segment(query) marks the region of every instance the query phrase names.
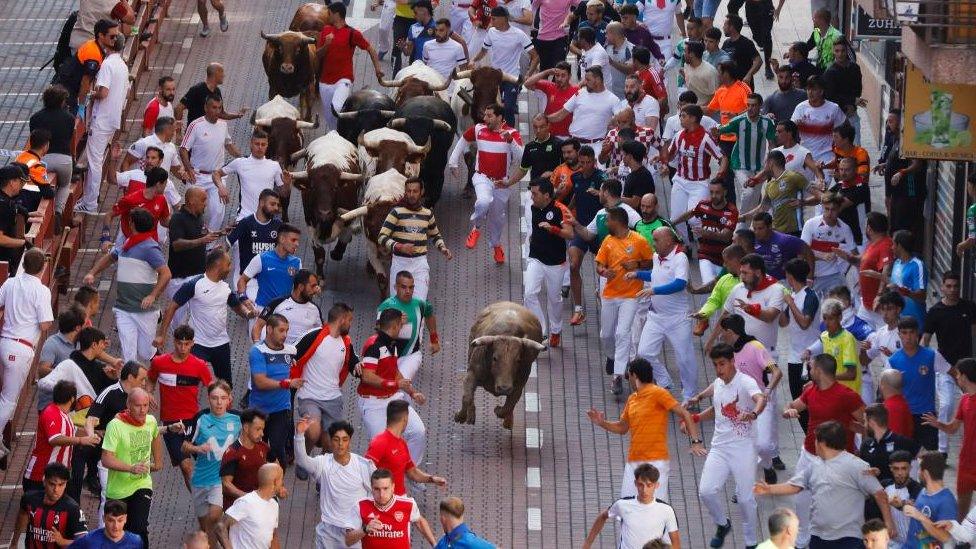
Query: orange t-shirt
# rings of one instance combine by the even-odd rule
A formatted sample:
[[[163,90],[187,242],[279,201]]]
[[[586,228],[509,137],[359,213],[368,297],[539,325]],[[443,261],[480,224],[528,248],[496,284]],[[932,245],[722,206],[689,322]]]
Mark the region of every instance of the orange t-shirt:
[[[720,86],[716,91],[712,99],[705,109],[712,111],[719,111],[720,115],[720,122],[722,125],[726,124],[734,117],[744,112],[747,108],[747,96],[753,92],[748,85],[741,81],[735,81],[731,86]],[[720,135],[720,140],[732,142],[736,141],[736,135],[733,133]]]
[[[627,458],[628,462],[668,460],[669,456],[667,435],[668,429],[668,415],[671,409],[679,404],[668,390],[653,384],[647,384],[629,396],[620,417],[629,424],[631,440]]]
[[[857,163],[856,171],[858,179],[857,183],[867,183],[870,177],[870,159],[869,154],[863,147],[857,146],[853,146],[851,150],[847,151],[843,151],[834,145],[832,149],[835,156],[835,163],[838,164],[841,159],[847,157],[853,157]]]
[[[573,187],[571,179],[572,174],[577,170],[571,169],[567,164],[563,163],[553,169],[550,179],[556,194],[555,199],[563,203],[568,203],[572,195]]]
[[[610,235],[605,238],[594,260],[615,271],[615,276],[607,281],[603,293],[603,298],[632,298],[643,289],[643,282],[637,279],[625,279],[623,275],[628,270],[636,270],[633,266],[629,269],[624,268],[624,263],[630,262],[649,261],[652,257],[652,252],[648,241],[635,231],[629,231],[626,237],[620,238]]]

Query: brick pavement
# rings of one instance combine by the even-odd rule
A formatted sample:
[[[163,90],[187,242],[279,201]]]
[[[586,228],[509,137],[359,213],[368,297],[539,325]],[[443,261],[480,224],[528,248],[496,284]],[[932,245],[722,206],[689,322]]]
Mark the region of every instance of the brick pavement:
[[[623,405],[608,393],[599,346],[596,300],[589,282],[585,302],[590,315],[585,325],[565,329],[562,347],[541,355],[523,405],[518,407],[513,431],[504,431],[490,412],[494,400],[478,392],[479,419],[475,426],[456,426],[451,419],[460,402],[460,384],[466,364],[466,336],[472,317],[485,304],[504,299],[520,301],[522,292],[518,199],[511,201],[506,239],[510,260],[504,268],[489,264],[488,249],[464,250],[463,243],[471,202],[460,199],[459,185],[449,182],[436,212],[456,260],[432,259],[433,304],[441,316],[442,354],[427,359],[416,383],[432,400],[419,410],[428,427],[429,441],[425,469],[449,477],[449,492],[463,497],[469,506],[468,518],[474,529],[504,547],[579,547],[594,516],[613,501],[618,490],[627,440],[593,428],[583,414],[591,405],[616,417]],[[149,98],[157,76],[174,73],[180,94],[201,78],[206,61],[222,61],[228,70],[224,93],[228,109],[259,106],[267,97],[259,59],[262,45],[257,32],[283,29],[299,2],[256,2],[233,4],[229,11],[231,30],[225,35],[215,31],[207,40],[196,36],[198,21],[192,1],[174,1],[151,66],[155,69],[142,83],[140,102]],[[689,456],[685,439],[672,424],[671,502],[676,509],[685,547],[705,547],[713,529],[697,498],[697,480],[703,460]],[[358,310],[353,336],[359,342],[368,335],[378,297],[372,280],[364,276],[365,254],[361,240],[355,240],[341,265],[330,260],[320,307],[342,300]],[[180,535],[195,528],[188,497],[175,470],[169,469],[156,476],[152,536],[158,546],[173,546]],[[282,502],[282,541],[292,547],[310,547],[318,512],[316,492],[289,474],[285,480],[291,496]],[[0,475],[0,544],[8,537],[20,491],[17,487],[36,418],[30,407],[17,413],[16,423],[24,435],[16,443],[12,469]],[[1,122],[24,119],[36,108],[37,96],[0,96],[0,143],[9,148],[23,140],[23,127]],[[808,35],[810,26],[807,6],[789,3],[774,35],[777,48]],[[795,425],[783,422],[780,432],[783,460],[793,464],[801,432]],[[352,22],[375,37],[374,15],[353,1]],[[436,504],[443,492],[433,489],[417,497],[424,513],[436,526]],[[241,344],[232,349],[237,387],[243,387],[248,346]],[[29,40],[55,40],[60,22],[48,20]],[[71,278],[75,286],[94,260],[94,252],[81,254]],[[358,85],[376,85],[363,55],[356,62]],[[0,39],[12,42],[24,33],[0,19]],[[244,147],[250,128],[241,122],[231,124],[235,142]],[[107,312],[115,294],[109,272],[101,285]],[[87,248],[95,248],[100,222],[86,228]],[[118,345],[111,312],[98,321]],[[21,83],[24,93],[39,93],[47,79]],[[614,547],[613,528],[606,528],[597,546]],[[233,319],[233,341],[246,341],[243,324]],[[355,426],[360,424],[352,397],[345,408]],[[535,100],[529,97],[520,122],[536,111]],[[138,136],[137,125],[129,121],[126,142]],[[762,517],[780,502],[760,501]],[[727,546],[742,546],[741,533],[735,530]],[[104,203],[115,202],[115,189],[104,189]],[[702,370],[702,384],[715,375],[710,365]],[[86,494],[82,503],[92,513],[96,501]],[[761,80],[760,92],[769,93],[775,84]],[[366,443],[358,436],[354,448],[362,452]],[[297,217],[302,212],[296,198],[291,213]],[[308,262],[312,258],[306,242],[301,252]],[[789,397],[785,386],[780,392],[781,403]],[[864,144],[870,152],[878,150],[873,141]],[[695,345],[699,361],[706,362],[699,346]],[[50,6],[38,12],[46,15],[55,11]],[[592,270],[587,266],[586,280],[593,280]]]

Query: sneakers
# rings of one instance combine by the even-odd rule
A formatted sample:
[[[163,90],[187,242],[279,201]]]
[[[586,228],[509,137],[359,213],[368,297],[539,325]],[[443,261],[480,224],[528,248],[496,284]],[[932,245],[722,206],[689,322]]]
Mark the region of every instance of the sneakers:
[[[477,228],[473,228],[469,233],[466,240],[465,244],[466,248],[470,249],[474,248],[477,244],[480,237],[480,232]]]
[[[765,78],[768,80],[773,80],[775,77],[774,73],[771,68],[770,65],[767,64],[765,68]]]
[[[561,342],[561,334],[550,334],[549,339],[549,348],[559,347]]]
[[[621,395],[623,392],[623,376],[614,376],[611,383],[611,393],[615,395]]]
[[[94,496],[100,497],[102,489],[101,483],[97,475],[89,475],[84,481],[84,485],[87,490]]]
[[[786,466],[779,456],[777,456],[772,459],[772,464],[774,469],[778,471],[782,471],[786,470]]]
[[[210,32],[210,30],[209,26],[204,26],[200,31],[200,36],[205,38],[205,37],[209,36]]]
[[[2,440],[0,440],[0,459],[2,459],[6,457],[10,453],[10,449],[4,444]]]
[[[695,321],[696,322],[693,329],[693,335],[700,338],[709,327],[709,320],[706,318]]]
[[[768,484],[776,484],[778,480],[776,470],[773,468],[763,468],[764,481]]]
[[[607,375],[612,375],[614,370],[614,359],[610,358],[607,358],[605,364],[605,371]]]
[[[228,30],[229,26],[228,21],[225,15],[220,15],[219,20],[219,27],[221,31],[222,32],[226,32]]]
[[[586,315],[582,308],[577,308],[579,309],[575,309],[570,321],[570,325],[577,326],[581,324],[585,321]]]
[[[505,264],[505,254],[503,248],[500,246],[493,246],[493,258],[496,264]]]
[[[300,466],[296,466],[295,473],[297,479],[303,481],[307,481],[309,477],[309,472]]]
[[[731,521],[727,520],[727,524],[718,526],[714,535],[710,541],[709,546],[713,548],[719,548],[723,546],[725,539],[732,529]]]

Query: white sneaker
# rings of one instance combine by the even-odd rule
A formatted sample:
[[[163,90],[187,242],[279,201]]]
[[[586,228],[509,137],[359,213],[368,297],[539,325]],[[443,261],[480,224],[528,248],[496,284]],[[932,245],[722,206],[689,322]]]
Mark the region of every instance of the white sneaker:
[[[10,451],[10,449],[4,444],[2,440],[0,440],[0,459],[2,459],[8,455],[9,455]]]

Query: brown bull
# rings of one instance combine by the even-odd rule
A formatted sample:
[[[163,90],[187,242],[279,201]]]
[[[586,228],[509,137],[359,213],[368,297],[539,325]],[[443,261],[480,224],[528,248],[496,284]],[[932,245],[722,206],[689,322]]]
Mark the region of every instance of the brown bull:
[[[312,3],[306,3],[298,8],[289,26],[289,30],[303,33],[317,39],[319,34],[328,21],[328,10],[326,4]]]
[[[475,424],[474,391],[479,386],[494,396],[506,396],[504,404],[494,409],[495,416],[503,419],[503,428],[512,429],[514,407],[520,399],[526,383],[530,375],[532,364],[543,349],[541,324],[535,315],[522,305],[511,302],[497,302],[482,310],[471,329],[470,333],[467,375],[464,384],[461,410],[453,417],[456,423]]]
[[[423,147],[416,145],[410,137],[405,133],[388,128],[380,128],[360,135],[358,141],[359,146],[365,149],[371,161],[375,163],[375,167],[368,173],[375,174],[381,174],[391,169],[395,170],[408,177],[419,177],[420,167],[431,147],[430,140]]]
[[[299,32],[288,31],[275,34],[267,34],[261,31],[260,35],[266,42],[262,60],[269,84],[269,100],[278,95],[286,98],[298,96],[302,118],[311,118],[312,102],[317,92],[317,82],[315,66],[315,39]]]

